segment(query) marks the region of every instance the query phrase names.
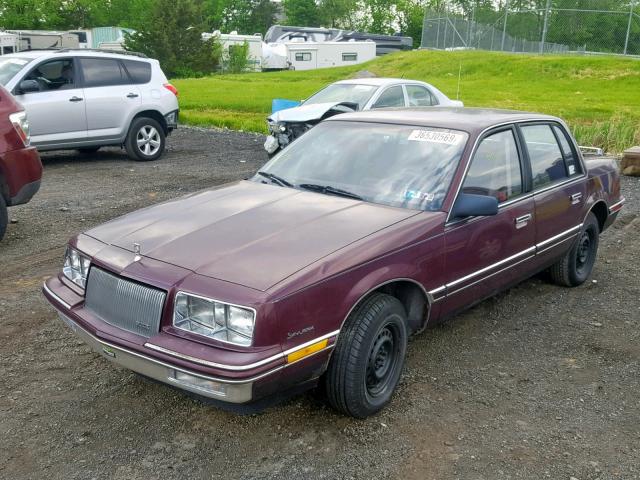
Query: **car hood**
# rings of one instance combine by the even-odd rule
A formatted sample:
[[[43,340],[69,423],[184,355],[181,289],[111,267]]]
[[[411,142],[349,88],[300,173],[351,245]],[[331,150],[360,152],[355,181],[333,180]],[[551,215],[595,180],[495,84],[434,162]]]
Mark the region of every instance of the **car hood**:
[[[268,120],[276,123],[285,122],[301,122],[319,120],[324,114],[335,106],[343,104],[345,102],[330,102],[328,103],[308,104],[304,104],[300,106],[281,110],[269,116]],[[352,111],[352,109],[348,109],[347,111]]]
[[[133,252],[134,243],[140,244],[140,255],[191,270],[195,273],[265,291],[298,271],[332,253],[375,232],[415,215],[417,211],[381,206],[350,199],[247,181],[243,181],[202,192],[137,211],[92,229],[85,234],[105,243]]]

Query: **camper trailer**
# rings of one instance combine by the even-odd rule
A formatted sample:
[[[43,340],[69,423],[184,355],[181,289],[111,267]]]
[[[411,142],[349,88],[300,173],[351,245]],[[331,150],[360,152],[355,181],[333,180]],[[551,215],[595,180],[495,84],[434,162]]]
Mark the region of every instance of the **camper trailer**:
[[[66,31],[51,31],[29,30],[12,30],[6,32],[16,35],[18,48],[19,51],[28,50],[36,50],[60,48],[79,48],[79,39],[77,35]]]
[[[2,55],[17,52],[19,43],[18,44],[18,39],[17,35],[10,33],[4,32],[0,32],[0,55]]]
[[[373,41],[355,42],[330,42],[288,42],[284,43],[287,50],[287,58],[290,68],[296,70],[307,70],[339,66],[347,66],[362,63],[376,58],[376,45]]]
[[[246,42],[248,45],[248,71],[261,71],[262,67],[262,59],[263,55],[262,46],[262,38],[260,34],[248,35],[241,35],[234,31],[227,34],[223,34],[217,30],[212,33],[202,33],[203,40],[207,40],[215,36],[221,41],[223,52],[223,60],[227,60],[229,55],[229,51],[236,46],[241,46]]]

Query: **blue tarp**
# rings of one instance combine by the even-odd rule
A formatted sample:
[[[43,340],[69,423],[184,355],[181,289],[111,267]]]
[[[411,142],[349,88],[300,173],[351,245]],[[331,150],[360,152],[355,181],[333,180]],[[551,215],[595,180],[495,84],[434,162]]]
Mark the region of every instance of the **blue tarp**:
[[[296,107],[300,105],[300,102],[291,100],[283,99],[272,99],[272,114],[277,112],[283,110]]]

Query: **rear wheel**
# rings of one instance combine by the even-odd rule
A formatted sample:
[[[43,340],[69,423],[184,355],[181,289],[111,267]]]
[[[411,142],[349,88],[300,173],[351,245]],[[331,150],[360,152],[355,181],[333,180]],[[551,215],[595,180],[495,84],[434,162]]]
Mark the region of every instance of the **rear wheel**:
[[[399,300],[387,294],[376,293],[372,295],[353,311],[341,332],[326,375],[326,394],[332,406],[343,413],[358,418],[365,418],[379,411],[388,404],[397,385],[404,365],[408,336],[405,310]]]
[[[585,282],[591,274],[596,259],[599,242],[599,225],[594,213],[589,213],[576,242],[570,250],[566,253],[564,257],[551,267],[549,271],[552,279],[556,284],[572,287],[577,286]]]
[[[125,146],[127,153],[131,159],[139,161],[151,161],[156,160],[163,154],[165,147],[165,135],[164,130],[160,124],[154,119],[145,117],[135,118],[131,125],[125,142]]]
[[[0,194],[0,239],[1,241],[6,231],[7,226],[8,222],[8,212],[6,204],[4,198]]]

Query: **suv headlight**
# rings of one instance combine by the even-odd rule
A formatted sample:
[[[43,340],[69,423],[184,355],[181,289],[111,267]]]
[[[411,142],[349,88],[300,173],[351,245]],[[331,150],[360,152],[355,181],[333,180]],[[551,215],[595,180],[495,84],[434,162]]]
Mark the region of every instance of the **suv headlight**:
[[[68,245],[65,254],[65,258],[63,268],[63,275],[66,277],[77,285],[84,289],[86,284],[86,281],[90,265],[90,259]]]
[[[214,300],[181,292],[178,292],[175,299],[173,321],[174,327],[221,341],[243,346],[250,346],[252,342],[255,320],[255,310],[228,304]]]

